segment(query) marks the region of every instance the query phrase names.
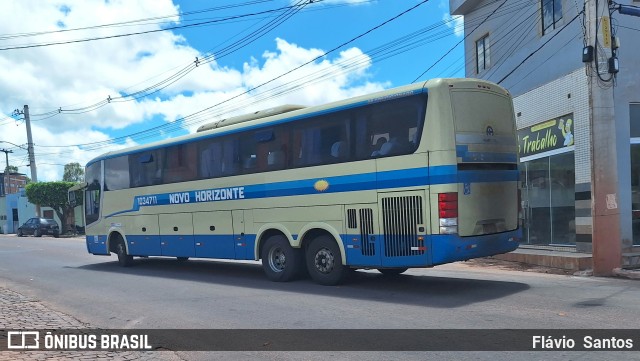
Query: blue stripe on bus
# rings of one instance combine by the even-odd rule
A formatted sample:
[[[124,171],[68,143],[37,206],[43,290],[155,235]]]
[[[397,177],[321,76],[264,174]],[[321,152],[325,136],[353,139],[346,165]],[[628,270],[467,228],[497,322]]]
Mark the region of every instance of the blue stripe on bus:
[[[431,239],[432,251],[431,255],[432,265],[436,265],[482,257],[485,257],[510,252],[516,249],[522,236],[521,228],[517,230],[487,235],[482,235],[470,237],[462,237],[455,235],[437,235],[427,236]]]
[[[456,145],[456,157],[458,157],[462,158],[468,151],[468,145]]]
[[[519,177],[519,170],[498,170],[496,171],[483,172],[473,171],[458,171],[458,178],[460,183],[481,183],[507,181],[518,181]]]
[[[374,247],[368,251],[368,255],[363,255],[362,248],[362,239],[360,235],[341,235],[345,249],[346,263],[351,266],[386,267],[424,267],[498,254],[512,251],[518,247],[518,242],[522,235],[521,229],[512,231],[471,237],[462,237],[455,235],[429,235],[425,236],[424,244],[426,248],[422,254],[409,255],[410,250],[403,250],[407,255],[390,257],[385,255],[385,236],[381,234],[367,235],[375,240],[371,243]],[[175,236],[165,235],[145,236],[127,235],[129,254],[136,256],[190,257],[224,259],[253,260],[256,235],[245,235],[240,241],[235,234],[209,235]],[[97,243],[94,236],[87,236],[87,243],[91,253],[103,255],[109,253],[106,248],[106,236],[100,236]],[[166,244],[175,243],[171,246],[162,246],[161,241]]]
[[[519,174],[517,170],[507,171],[458,171],[456,165],[448,165],[398,170],[319,178],[231,187],[196,190],[138,196],[134,196],[132,208],[107,215],[106,218],[125,213],[137,211],[142,207],[230,200],[267,198],[275,197],[309,195],[314,194],[388,189],[402,187],[420,186],[455,183],[477,183],[484,182],[517,181]],[[317,190],[315,186],[318,181],[325,181],[327,186],[324,190]],[[210,199],[203,199],[204,192],[209,192]]]

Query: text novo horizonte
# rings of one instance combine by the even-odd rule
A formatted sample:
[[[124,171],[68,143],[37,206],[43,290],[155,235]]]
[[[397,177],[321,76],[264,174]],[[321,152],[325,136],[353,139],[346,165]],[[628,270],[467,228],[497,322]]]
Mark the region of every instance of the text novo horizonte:
[[[223,188],[217,189],[201,190],[190,192],[169,193],[169,204],[178,204],[196,202],[206,202],[226,200],[245,199],[244,187],[233,187],[229,188]]]

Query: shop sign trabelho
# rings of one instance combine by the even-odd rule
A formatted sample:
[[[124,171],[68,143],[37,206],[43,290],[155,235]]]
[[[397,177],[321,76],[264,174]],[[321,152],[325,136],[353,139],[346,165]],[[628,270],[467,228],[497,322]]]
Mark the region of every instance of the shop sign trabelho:
[[[530,127],[518,130],[518,137],[519,157],[525,157],[544,152],[571,146],[574,144],[573,127],[573,114],[569,114],[558,118],[540,123]]]

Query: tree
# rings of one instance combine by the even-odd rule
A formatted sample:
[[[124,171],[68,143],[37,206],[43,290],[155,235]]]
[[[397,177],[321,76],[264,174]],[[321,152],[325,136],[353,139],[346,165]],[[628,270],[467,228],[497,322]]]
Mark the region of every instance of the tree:
[[[16,166],[9,165],[6,170],[9,173],[18,173],[18,167]]]
[[[76,162],[72,162],[74,163],[69,163],[64,166],[64,170],[63,181],[70,182],[82,182],[84,179],[84,170],[82,166]]]
[[[56,182],[45,182],[31,183],[26,186],[26,193],[28,201],[31,203],[52,208],[56,213],[61,222],[61,230],[63,231],[67,229],[67,220],[74,208],[68,203],[68,189],[77,184],[73,182],[58,181]]]

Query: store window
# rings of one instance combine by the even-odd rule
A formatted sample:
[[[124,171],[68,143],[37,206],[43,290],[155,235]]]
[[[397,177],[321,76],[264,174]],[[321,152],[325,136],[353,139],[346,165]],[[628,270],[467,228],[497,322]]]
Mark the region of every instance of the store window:
[[[521,170],[522,192],[524,219],[523,231],[524,231],[525,244],[536,245],[575,245],[575,164],[573,151],[541,158],[522,163]]]

